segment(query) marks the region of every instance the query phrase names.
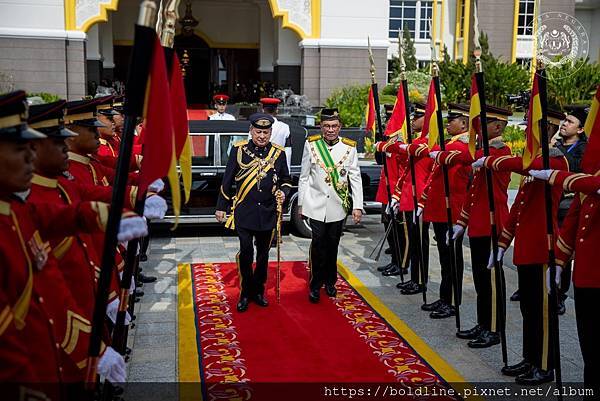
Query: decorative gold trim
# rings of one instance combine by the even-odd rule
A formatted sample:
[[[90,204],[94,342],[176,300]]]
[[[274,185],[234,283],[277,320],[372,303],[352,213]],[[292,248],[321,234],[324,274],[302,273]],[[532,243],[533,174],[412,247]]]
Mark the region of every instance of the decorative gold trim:
[[[311,0],[311,32],[309,33],[305,32],[301,27],[289,21],[289,11],[287,10],[280,9],[277,0],[268,0],[273,17],[282,17],[282,27],[290,29],[297,33],[302,39],[313,38],[319,38],[321,34],[321,0]]]
[[[9,116],[0,118],[0,129],[13,127],[19,125],[23,124],[23,120],[20,114],[17,114]]]
[[[47,178],[40,175],[34,173],[31,180],[31,183],[34,184],[44,187],[51,188],[57,188],[58,182],[56,179]]]
[[[0,215],[2,215],[6,216],[10,215],[11,210],[10,205],[10,203],[3,201],[0,200]]]
[[[77,26],[76,15],[77,0],[65,0],[64,4],[65,10],[65,30],[75,30],[85,32],[87,32],[95,23],[108,21],[108,11],[117,11],[119,0],[111,0],[110,3],[102,3],[98,4],[100,9],[98,14],[85,20],[81,26]]]
[[[96,118],[94,112],[88,112],[84,113],[81,113],[69,115],[64,116],[65,122],[67,124],[71,124],[75,122],[76,121],[87,120]]]
[[[61,124],[61,120],[57,119],[51,119],[42,121],[39,122],[27,124],[32,128],[37,129],[44,128],[48,128],[58,126]]]
[[[81,155],[76,153],[70,152],[68,152],[68,156],[69,160],[75,161],[78,162],[88,165],[90,164],[90,158],[86,156]]]
[[[90,321],[86,319],[82,316],[70,310],[67,310],[67,326],[64,339],[61,346],[67,354],[71,354],[75,349],[78,343],[79,337],[79,332],[90,333],[91,331],[91,326]]]

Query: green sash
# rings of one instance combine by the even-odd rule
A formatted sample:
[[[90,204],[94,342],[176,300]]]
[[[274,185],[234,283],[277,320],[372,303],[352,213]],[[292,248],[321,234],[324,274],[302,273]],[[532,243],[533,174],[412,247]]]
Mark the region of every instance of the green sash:
[[[342,206],[347,214],[350,209],[350,200],[347,182],[345,181],[340,181],[340,176],[332,157],[323,139],[322,138],[314,142],[321,159],[325,166],[331,183],[337,194],[340,198],[342,202]]]

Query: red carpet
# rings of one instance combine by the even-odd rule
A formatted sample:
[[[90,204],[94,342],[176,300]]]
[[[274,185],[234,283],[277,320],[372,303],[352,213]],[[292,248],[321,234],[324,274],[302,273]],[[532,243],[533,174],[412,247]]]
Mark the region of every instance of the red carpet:
[[[318,383],[394,383],[398,386],[425,386],[432,389],[448,389],[448,385],[418,353],[341,277],[338,282],[338,296],[334,299],[328,298],[322,290],[320,303],[315,305],[308,302],[307,291],[308,270],[306,262],[283,262],[281,268],[281,303],[277,304],[275,294],[275,264],[270,265],[266,296],[271,303],[266,309],[252,303],[245,313],[236,312],[236,304],[240,293],[236,263],[199,264],[191,265],[200,371],[205,399],[248,399],[240,394],[252,393],[252,399],[279,399],[267,397],[277,385],[286,384],[288,390],[299,383],[313,383],[313,391]],[[285,400],[298,399],[310,400],[321,398],[296,395],[293,390],[285,395]],[[246,383],[241,386],[223,386],[218,383]]]

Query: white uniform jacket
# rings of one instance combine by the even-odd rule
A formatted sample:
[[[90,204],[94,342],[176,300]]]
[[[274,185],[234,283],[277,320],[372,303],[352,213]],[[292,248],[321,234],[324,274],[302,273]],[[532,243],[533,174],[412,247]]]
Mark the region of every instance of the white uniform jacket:
[[[275,144],[279,145],[285,148],[286,155],[288,167],[288,171],[291,171],[291,157],[290,134],[290,130],[289,125],[273,117],[275,121],[272,126],[272,132],[270,141]]]
[[[234,116],[228,113],[218,113],[218,112],[209,116],[209,120],[236,120]]]
[[[329,177],[315,145],[316,141],[320,139],[322,135],[314,135],[307,138],[304,148],[301,167],[301,173],[298,186],[298,206],[302,206],[302,214],[309,218],[324,222],[333,222],[345,219],[347,215],[342,205],[342,201],[328,178]],[[338,171],[340,182],[347,181],[352,197],[352,208],[363,210],[363,190],[355,142],[341,137],[338,142],[331,146],[326,144]]]

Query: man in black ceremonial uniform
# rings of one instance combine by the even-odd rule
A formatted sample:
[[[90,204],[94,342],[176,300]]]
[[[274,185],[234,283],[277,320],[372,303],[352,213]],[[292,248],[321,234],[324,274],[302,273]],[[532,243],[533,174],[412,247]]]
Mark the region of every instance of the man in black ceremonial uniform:
[[[291,180],[288,169],[284,148],[270,142],[272,127],[274,120],[272,116],[260,113],[250,116],[250,129],[251,139],[238,142],[232,147],[223,179],[217,204],[216,219],[220,222],[226,221],[226,227],[237,230],[240,243],[240,250],[236,258],[240,276],[241,295],[236,309],[240,312],[246,311],[250,300],[265,308],[268,304],[264,294],[270,246],[277,220],[277,201],[283,202],[288,195],[291,187]],[[253,255],[253,238],[256,244],[256,269],[252,271]],[[226,213],[231,206],[231,214],[226,220]]]

